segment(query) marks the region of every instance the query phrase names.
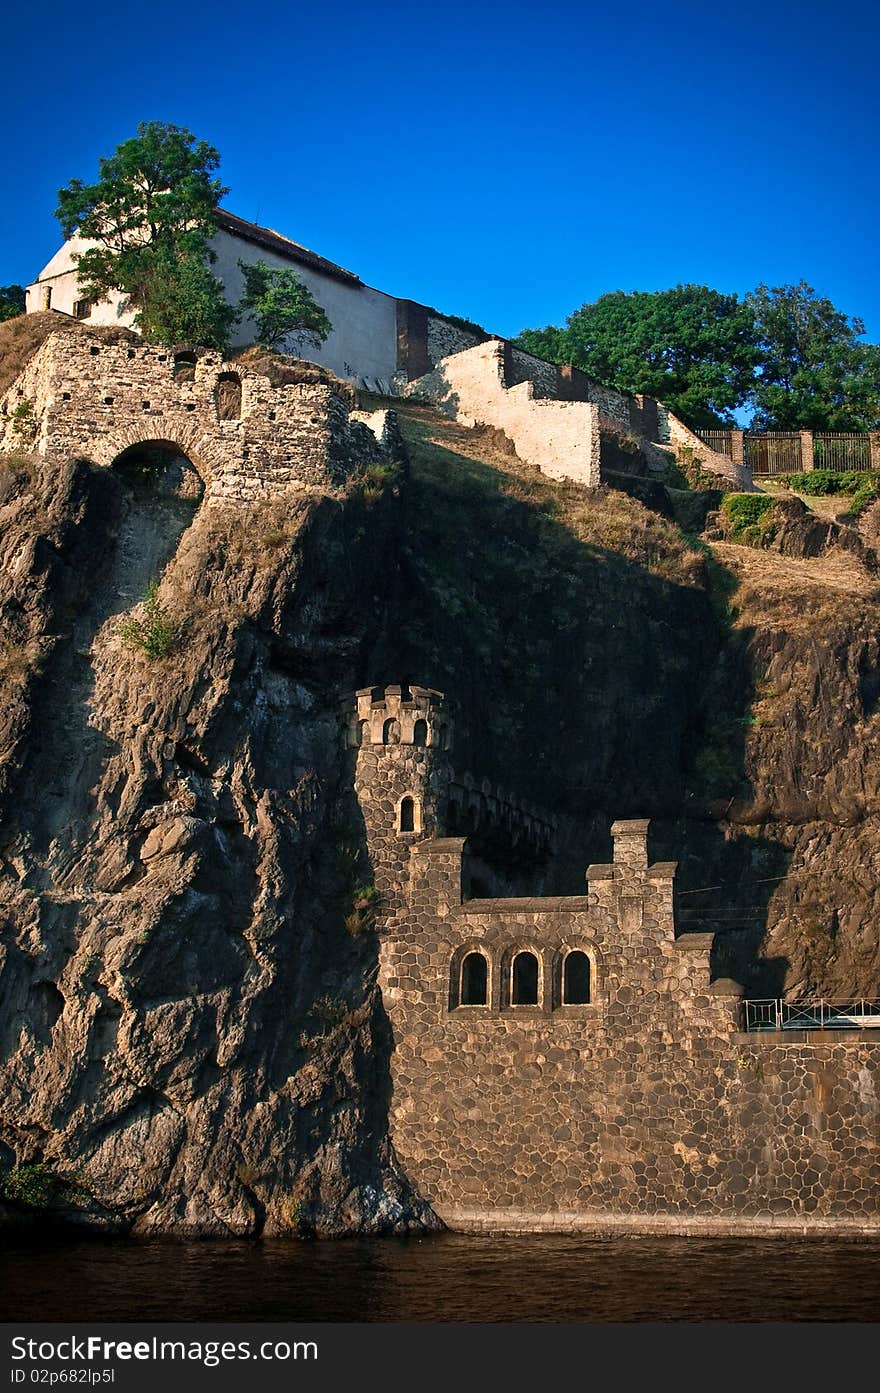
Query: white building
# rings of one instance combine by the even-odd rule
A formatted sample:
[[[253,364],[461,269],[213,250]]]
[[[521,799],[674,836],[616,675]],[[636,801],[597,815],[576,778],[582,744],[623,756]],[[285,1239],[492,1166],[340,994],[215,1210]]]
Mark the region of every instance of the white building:
[[[365,285],[358,276],[278,233],[245,220],[225,210],[217,210],[218,230],[211,243],[216,259],[211,268],[223,284],[227,300],[237,305],[243,292],[243,278],[237,262],[263,262],[273,267],[292,267],[306,285],[333,325],[330,334],[320,349],[291,340],[290,351],[325,366],[339,376],[387,392],[394,376],[402,373],[407,380],[426,372],[442,351],[470,346],[486,337],[471,326],[470,330],[412,301],[399,299]],[[48,309],[98,325],[116,324],[131,327],[133,316],[118,293],[93,305],[82,297],[79,287],[75,257],[90,245],[76,236],[68,240],[27,288],[27,313]],[[254,341],[253,321],[246,315],[233,330],[232,347],[242,347]]]

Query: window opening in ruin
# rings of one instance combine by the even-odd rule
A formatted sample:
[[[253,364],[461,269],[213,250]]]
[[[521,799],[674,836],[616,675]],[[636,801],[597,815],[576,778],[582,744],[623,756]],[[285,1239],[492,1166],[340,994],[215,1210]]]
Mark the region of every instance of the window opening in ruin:
[[[414,799],[410,796],[407,796],[402,799],[400,806],[400,811],[399,830],[404,833],[409,832],[414,832],[416,829],[416,807]]]
[[[513,1005],[538,1005],[538,960],[532,952],[521,952],[514,958],[512,970],[512,993],[511,1000]]]
[[[89,299],[81,299],[74,302],[73,307],[73,316],[77,319],[84,319],[88,317],[91,311],[92,303]]]
[[[564,961],[563,976],[563,991],[562,1000],[564,1005],[575,1005],[590,1004],[591,973],[591,967],[588,955],[582,951],[576,950],[568,953]]]
[[[218,419],[222,421],[239,419],[241,415],[242,393],[241,379],[235,373],[223,373],[218,378],[216,390],[216,402]]]
[[[428,739],[428,728],[426,720],[419,720],[415,722],[413,729],[413,744],[416,746],[426,746]]]
[[[195,381],[196,357],[195,352],[187,351],[181,351],[174,355],[172,372],[174,381],[179,383]]]
[[[396,719],[391,718],[385,721],[383,727],[383,744],[390,745],[396,745],[400,743],[400,726]]]
[[[488,1000],[488,965],[485,956],[478,952],[471,952],[464,957],[461,968],[460,1005],[486,1005]]]

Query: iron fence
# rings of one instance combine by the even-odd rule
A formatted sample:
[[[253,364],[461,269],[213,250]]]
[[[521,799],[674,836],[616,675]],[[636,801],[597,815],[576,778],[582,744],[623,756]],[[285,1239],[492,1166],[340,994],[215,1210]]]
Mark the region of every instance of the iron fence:
[[[703,430],[698,433],[700,439],[715,452],[733,459],[733,432],[729,430]]]
[[[800,472],[802,468],[802,441],[800,432],[778,432],[752,435],[746,435],[744,442],[744,458],[753,476],[773,476]]]
[[[831,470],[841,472],[871,470],[871,443],[869,435],[862,433],[845,433],[817,432],[814,436],[814,468]]]
[[[781,999],[744,1000],[744,1029],[749,1032],[817,1029],[822,1030],[880,1028],[880,1001],[862,999],[848,1002],[821,1000],[798,1002],[787,1002]]]

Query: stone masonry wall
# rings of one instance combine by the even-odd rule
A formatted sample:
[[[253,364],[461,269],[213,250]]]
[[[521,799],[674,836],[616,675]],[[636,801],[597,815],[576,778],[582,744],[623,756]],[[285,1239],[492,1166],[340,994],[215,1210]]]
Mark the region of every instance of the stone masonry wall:
[[[713,450],[661,404],[659,403],[658,438],[673,447],[679,459],[683,458],[682,452],[686,451],[688,456],[710,472],[719,475],[739,489],[751,490],[753,486],[749,469],[744,463],[739,463]]]
[[[368,424],[350,419],[345,388],[319,382],[274,386],[266,377],[242,370],[211,350],[177,356],[170,350],[138,344],[111,344],[86,331],[50,335],[0,402],[0,449],[34,448],[39,452],[81,456],[108,467],[129,446],[151,442],[173,443],[193,462],[205,482],[207,499],[251,500],[305,487],[336,487],[357,466],[387,459],[401,450],[391,412]],[[21,417],[22,403],[29,405],[26,418]]]
[[[402,755],[373,743],[358,750],[357,785],[383,894],[380,921],[380,982],[393,1033],[391,1124],[393,1146],[410,1177],[448,1226],[465,1231],[650,1231],[718,1233],[783,1229],[878,1232],[880,1045],[869,1033],[748,1035],[739,1034],[740,990],[733,982],[710,982],[711,934],[674,936],[674,864],[648,865],[646,822],[615,823],[613,864],[590,867],[585,895],[552,899],[462,900],[464,839],[442,836],[443,749],[433,749],[424,798],[431,824],[403,839],[394,822]],[[513,959],[520,950],[534,953],[540,966],[537,1005],[512,1005]],[[565,1004],[562,985],[566,954],[585,952],[592,966],[589,1003]],[[470,951],[485,955],[488,985],[486,1005],[462,1005],[462,961]],[[416,760],[430,752],[415,750],[403,781],[418,797]]]

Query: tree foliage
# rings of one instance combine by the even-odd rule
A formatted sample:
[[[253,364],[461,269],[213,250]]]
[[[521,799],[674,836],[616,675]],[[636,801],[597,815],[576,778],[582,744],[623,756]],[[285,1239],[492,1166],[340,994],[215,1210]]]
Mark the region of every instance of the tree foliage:
[[[819,295],[803,280],[795,284],[770,288],[762,283],[744,299],[753,317],[760,358],[759,370],[751,395],[757,410],[751,427],[761,430],[868,430],[880,421],[880,348],[857,341],[865,332],[864,323],[839,311],[828,298]]]
[[[565,328],[523,332],[518,341],[528,351],[579,367],[597,381],[617,389],[657,397],[690,425],[707,427],[730,421],[732,411],[741,404],[749,387],[757,358],[751,316],[736,295],[726,295],[702,285],[681,285],[667,291],[605,294],[569,316]]]
[[[256,324],[257,342],[271,349],[278,349],[293,335],[300,342],[319,348],[331,331],[330,321],[305,284],[290,268],[269,267],[263,260],[250,264],[238,261],[245,287],[239,309],[252,313]]]
[[[198,341],[221,347],[225,341],[222,285],[208,270],[213,255],[208,244],[215,231],[214,212],[226,190],[212,172],[219,166],[219,152],[184,128],[159,122],[139,123],[136,136],[122,143],[111,157],[100,159],[98,181],[89,185],[76,178],[59,191],[56,214],[67,238],[75,233],[93,245],[78,256],[78,272],[82,296],[99,300],[112,291],[122,292],[136,311],[135,323],[148,338],[159,332],[163,342],[195,337],[187,331],[194,319],[205,326]]]
[[[17,284],[11,284],[6,286],[0,286],[0,322],[16,317],[24,313],[26,305],[26,296],[24,287]]]

